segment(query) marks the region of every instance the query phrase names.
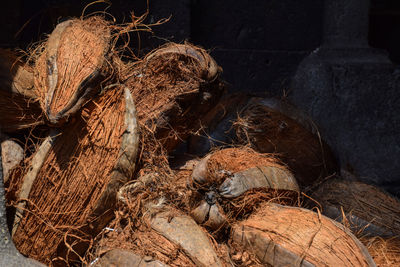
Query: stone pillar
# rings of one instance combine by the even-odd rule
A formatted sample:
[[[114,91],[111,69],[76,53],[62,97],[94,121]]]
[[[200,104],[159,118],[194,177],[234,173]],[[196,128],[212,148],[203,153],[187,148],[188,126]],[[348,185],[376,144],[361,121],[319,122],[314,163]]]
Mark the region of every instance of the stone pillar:
[[[368,48],[368,21],[370,1],[368,0],[326,0],[324,8],[324,27],[323,46],[334,48]]]
[[[292,82],[292,90],[289,97],[294,104],[308,113],[319,127],[321,135],[326,142],[330,145],[341,165],[342,174],[352,174],[362,181],[378,185],[384,188],[395,195],[400,196],[400,147],[398,141],[400,137],[400,106],[396,101],[400,96],[400,75],[387,56],[386,51],[368,47],[368,38],[369,0],[325,0],[324,29],[323,42],[321,46],[304,59],[298,67]]]

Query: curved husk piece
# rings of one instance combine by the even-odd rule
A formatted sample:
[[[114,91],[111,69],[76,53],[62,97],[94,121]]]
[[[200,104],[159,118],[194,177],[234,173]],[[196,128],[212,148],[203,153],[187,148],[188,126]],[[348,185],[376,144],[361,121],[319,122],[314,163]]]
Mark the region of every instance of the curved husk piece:
[[[292,171],[300,184],[306,186],[311,184],[320,179],[332,174],[338,170],[336,162],[332,153],[320,136],[318,130],[312,120],[294,107],[277,99],[267,98],[252,98],[238,115],[238,118],[234,124],[238,138],[241,143],[250,144],[257,151],[263,153],[278,153],[280,158]]]
[[[138,111],[138,120],[142,128],[149,132],[149,136],[160,141],[163,148],[168,151],[172,150],[199,126],[198,121],[199,116],[206,113],[220,97],[224,89],[223,85],[219,78],[219,72],[215,72],[215,62],[206,51],[190,44],[178,44],[170,43],[165,46],[156,50],[146,57],[142,61],[126,67],[121,73],[121,79],[126,79],[125,84],[131,89]],[[153,142],[150,146],[154,149]],[[146,138],[143,142],[149,142]]]
[[[209,55],[205,50],[195,46],[187,44],[171,44],[156,50],[145,57],[146,62],[153,61],[160,57],[160,58],[167,57],[171,55],[182,55],[191,59],[197,62],[200,72],[201,78],[207,81],[212,81],[216,79],[218,75],[222,72],[222,68],[218,66],[214,59],[211,57]]]
[[[39,103],[35,96],[33,88],[33,70],[27,65],[20,61],[15,53],[9,50],[4,49],[0,49],[0,129],[4,132],[11,132],[43,124],[42,113]]]
[[[118,249],[113,249],[105,253],[97,262],[90,266],[97,267],[109,266],[120,267],[134,266],[137,267],[166,267],[169,266],[157,260],[153,260],[147,257],[142,257],[128,250]]]
[[[59,23],[48,39],[42,52],[35,63],[35,75],[34,80],[36,89],[36,93],[40,101],[41,106],[46,115],[48,121],[53,125],[59,125],[67,121],[69,117],[74,115],[85,104],[100,90],[100,83],[105,79],[107,66],[107,54],[110,48],[110,33],[107,22],[99,17],[91,17],[86,19],[73,19]]]
[[[23,159],[24,157],[24,149],[15,141],[11,138],[4,136],[0,134],[1,149],[1,153],[3,176],[3,180],[5,184],[7,183],[8,179],[13,168],[18,166]]]
[[[285,190],[299,192],[300,190],[296,180],[290,172],[284,168],[280,168],[272,166],[267,167],[265,166],[257,166],[257,167],[248,169],[240,172],[235,173],[232,177],[228,177],[221,185],[219,188],[219,191],[222,196],[228,198],[234,198],[239,196],[250,190],[255,189],[262,188],[280,190]]]
[[[346,221],[354,232],[358,232],[362,231],[365,234],[383,236],[389,236],[400,235],[400,204],[399,200],[391,196],[375,186],[365,184],[365,183],[354,181],[347,181],[339,179],[332,179],[319,186],[311,196],[322,206],[323,214],[340,222]],[[342,218],[344,214],[347,218]]]
[[[152,228],[172,242],[180,246],[182,249],[197,266],[223,266],[214,249],[207,235],[190,217],[183,215],[174,216],[174,214],[169,212],[161,212],[150,219],[150,224]]]
[[[198,224],[206,226],[213,230],[217,230],[223,226],[227,221],[227,219],[221,207],[218,203],[215,203],[211,205],[205,201],[203,199],[198,207],[191,211],[191,216]]]
[[[95,255],[101,255],[102,253],[111,249],[125,249],[142,257],[151,256],[153,260],[157,260],[171,266],[225,266],[224,262],[218,257],[216,244],[212,242],[206,232],[200,227],[196,223],[193,219],[183,214],[179,211],[168,207],[165,203],[165,199],[161,198],[153,201],[148,201],[142,200],[145,204],[143,216],[138,218],[133,214],[127,214],[122,218],[129,223],[121,223],[121,218],[117,218],[111,225],[110,231],[103,235],[95,246]],[[134,224],[138,227],[132,227],[133,220],[140,219]]]
[[[243,174],[250,174],[251,171],[240,173],[247,170],[261,166],[265,172],[266,176],[271,176],[270,181],[260,183],[260,186],[265,187],[276,186],[272,189],[285,189],[291,187],[284,181],[291,181],[294,185],[296,182],[294,178],[290,173],[285,166],[281,164],[277,158],[271,154],[261,154],[247,147],[238,147],[236,148],[227,148],[216,151],[208,155],[196,164],[192,174],[192,180],[197,184],[201,186],[207,186],[214,185],[218,187],[226,180],[226,186],[228,182],[227,178],[231,178],[238,172],[237,176],[245,177]],[[243,192],[257,187],[257,182],[253,184],[249,182],[247,190],[242,189]],[[282,175],[282,181],[278,182],[280,178],[278,174]],[[273,174],[275,171],[275,175],[267,175],[269,174]],[[279,188],[280,184],[284,188]],[[267,170],[271,167],[273,170]],[[234,180],[243,180],[235,178]]]
[[[262,263],[274,266],[376,266],[367,250],[355,236],[347,229],[342,225],[324,216],[303,208],[288,207],[275,204],[266,204],[246,220],[234,225],[232,229],[231,238],[233,242],[255,253]]]
[[[136,122],[134,118],[135,110],[130,91],[118,86],[115,90],[110,91],[90,102],[82,111],[74,123],[64,128],[62,134],[57,137],[36,177],[29,195],[25,215],[21,220],[18,228],[13,237],[16,246],[24,254],[49,264],[57,255],[65,259],[74,260],[86,249],[93,235],[112,218],[112,210],[118,188],[130,179],[135,165],[138,142]]]

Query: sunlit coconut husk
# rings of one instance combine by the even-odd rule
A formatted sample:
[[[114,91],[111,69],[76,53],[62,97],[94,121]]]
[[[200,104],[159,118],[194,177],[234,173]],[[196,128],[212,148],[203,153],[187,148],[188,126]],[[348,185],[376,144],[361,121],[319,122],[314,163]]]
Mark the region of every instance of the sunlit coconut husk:
[[[152,267],[167,267],[168,265],[156,260],[154,260],[149,256],[142,257],[128,250],[118,249],[112,249],[104,254],[101,258],[96,259],[89,264],[94,267],[112,266],[116,266],[120,267],[125,266],[129,266]]]
[[[122,75],[126,80],[125,84],[131,89],[138,111],[138,120],[142,128],[151,133],[151,137],[155,137],[167,151],[171,151],[198,127],[198,119],[200,115],[206,113],[220,97],[224,88],[219,78],[221,70],[214,60],[205,50],[190,44],[180,44],[170,43],[146,56],[142,61],[126,67]]]
[[[376,266],[373,260],[365,247],[348,229],[336,222],[324,216],[309,210],[294,207],[290,207],[274,204],[266,204],[246,220],[235,224],[232,228],[231,238],[233,242],[256,254],[260,261],[265,264],[275,266]]]
[[[374,260],[377,266],[387,267],[396,266],[400,266],[400,237],[383,238],[376,236],[369,237],[365,236],[360,238],[360,240],[367,248],[370,254]]]
[[[195,196],[197,203],[191,213],[196,222],[209,228],[216,230],[224,226],[227,222],[236,220],[248,214],[264,201],[271,201],[283,204],[292,205],[298,204],[299,198],[299,187],[293,175],[272,155],[260,154],[249,148],[247,147],[223,149],[212,153],[197,163],[193,170],[191,177],[192,188],[204,197]]]
[[[256,151],[264,153],[275,153],[279,154],[279,158],[288,165],[289,169],[293,172],[301,185],[310,185],[316,181],[334,173],[337,171],[337,165],[332,153],[319,134],[318,130],[312,120],[294,107],[277,99],[267,98],[252,98],[248,103],[246,107],[238,114],[238,118],[234,124],[239,141],[245,144],[250,144]]]
[[[118,87],[91,101],[80,113],[73,124],[68,125],[59,133],[53,131],[53,135],[48,138],[31,158],[25,169],[15,172],[14,182],[20,185],[16,195],[17,205],[17,213],[13,229],[13,239],[19,251],[28,256],[48,264],[53,261],[69,261],[80,260],[80,253],[84,252],[93,236],[112,219],[117,190],[132,177],[135,166],[137,149],[139,140],[135,115],[135,107],[129,89],[122,87]]]
[[[148,203],[148,210],[138,226],[134,228],[129,224],[121,228],[121,224],[111,224],[113,230],[98,242],[96,254],[100,255],[108,250],[118,248],[128,250],[142,257],[150,256],[154,259],[164,263],[170,266],[225,266],[223,262],[217,255],[216,248],[206,232],[199,227],[191,218],[167,207],[163,206],[162,202],[152,204]]]
[[[33,91],[33,70],[27,65],[20,61],[15,53],[9,50],[0,49],[0,129],[4,132],[11,132],[39,125],[43,123],[41,109]]]
[[[375,186],[365,184],[365,183],[354,181],[347,181],[339,179],[331,179],[318,187],[311,196],[321,205],[323,214],[331,218],[341,222],[346,221],[354,232],[362,232],[366,235],[379,236],[389,236],[400,235],[400,204],[399,200],[391,196]]]
[[[91,17],[87,19],[71,19],[58,24],[46,42],[43,50],[35,63],[35,73],[34,80],[37,97],[49,123],[58,126],[64,123],[71,117],[101,89],[101,82],[108,78],[108,66],[107,58],[110,47],[110,31],[106,21],[99,17]]]

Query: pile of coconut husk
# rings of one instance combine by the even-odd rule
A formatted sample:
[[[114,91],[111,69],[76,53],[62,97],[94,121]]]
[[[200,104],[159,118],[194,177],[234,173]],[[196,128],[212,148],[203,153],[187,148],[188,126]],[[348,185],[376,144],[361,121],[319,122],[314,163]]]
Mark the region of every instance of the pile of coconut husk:
[[[134,62],[121,62],[112,34],[118,27],[97,16],[84,19],[73,19],[60,23],[45,42],[37,48],[31,58],[34,73],[30,84],[33,92],[32,97],[40,111],[38,121],[42,116],[48,130],[47,135],[39,139],[36,151],[27,157],[11,171],[7,189],[7,201],[10,206],[15,208],[11,219],[13,240],[20,253],[48,264],[68,264],[84,261],[83,254],[91,246],[93,237],[113,218],[117,191],[124,184],[135,177],[137,164],[144,170],[153,164],[161,165],[168,160],[165,152],[177,145],[183,136],[193,131],[195,115],[205,113],[224,89],[219,77],[220,69],[212,58],[202,49],[189,44],[169,44]]]
[[[66,20],[58,25],[47,39],[31,52],[26,63],[7,51],[0,53],[6,60],[1,64],[4,100],[10,107],[0,119],[1,129],[7,129],[11,136],[2,136],[3,165],[6,169],[6,190],[8,219],[14,243],[22,254],[53,266],[87,265],[94,266],[119,266],[136,263],[140,266],[355,266],[396,265],[399,261],[398,245],[400,202],[373,186],[337,178],[338,165],[331,151],[311,119],[291,105],[281,100],[237,95],[223,97],[224,85],[220,76],[222,70],[206,50],[188,43],[180,44],[168,43],[142,57],[134,55],[126,58],[126,42],[119,47],[121,35],[140,27],[141,19],[134,19],[131,24],[117,25],[98,16]]]

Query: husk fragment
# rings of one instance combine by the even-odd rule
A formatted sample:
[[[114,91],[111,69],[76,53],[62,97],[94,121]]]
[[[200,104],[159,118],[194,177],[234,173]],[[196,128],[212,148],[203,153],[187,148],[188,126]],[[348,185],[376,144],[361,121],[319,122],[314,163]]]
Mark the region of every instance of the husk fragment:
[[[367,250],[349,230],[332,220],[309,210],[292,207],[287,207],[275,204],[267,204],[251,215],[248,219],[233,226],[231,238],[235,243],[239,244],[255,253],[262,263],[274,266],[368,266],[376,266],[373,260]]]

